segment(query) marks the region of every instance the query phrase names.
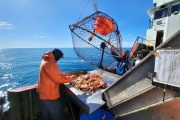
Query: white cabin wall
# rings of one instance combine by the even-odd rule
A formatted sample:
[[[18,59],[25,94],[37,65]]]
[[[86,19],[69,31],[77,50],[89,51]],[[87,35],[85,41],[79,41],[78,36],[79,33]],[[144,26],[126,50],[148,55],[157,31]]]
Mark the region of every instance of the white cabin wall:
[[[155,42],[157,33],[158,32],[153,29],[148,29],[146,35],[146,44],[147,46],[151,46],[155,47]]]
[[[157,7],[163,4],[167,3],[171,1],[176,1],[174,0],[153,0],[153,4],[156,4],[156,8]]]
[[[180,29],[180,13],[176,14],[178,15],[173,15],[173,14],[169,17],[167,19],[167,23],[166,28],[172,28],[170,29],[165,29],[167,30],[165,35],[167,35],[163,37],[166,37],[162,40],[165,40],[163,42],[169,38]]]
[[[152,26],[155,31],[158,31],[166,29],[165,28],[165,26],[167,22],[167,17],[159,19],[153,21],[153,26]]]
[[[168,17],[164,17],[154,20],[154,16],[155,12],[160,10],[164,8],[162,8],[160,7],[163,3],[167,3],[168,1],[168,4],[166,4],[166,7],[168,7],[170,13],[171,7],[172,6],[178,5],[180,4],[180,0],[153,0],[153,3],[157,3],[159,7],[158,7],[156,7],[150,10],[148,10],[148,15],[150,16],[152,23],[152,24],[151,28],[147,30],[146,39],[151,41],[156,40],[157,31],[162,31],[164,32],[163,37],[163,42],[170,38],[170,37],[180,29],[180,11],[176,13],[171,13],[173,14],[166,16]],[[174,1],[172,2],[169,1]],[[148,44],[147,42],[146,44]],[[155,44],[155,41],[154,42]]]
[[[154,46],[155,48],[155,44],[157,33],[157,31],[164,31],[164,34],[166,34],[166,32],[167,32],[165,28],[166,28],[166,24],[168,19],[167,17],[159,19],[153,21],[152,28],[148,29],[146,35],[146,41],[147,39],[146,44],[149,46]],[[163,39],[164,40],[166,36],[164,36]]]

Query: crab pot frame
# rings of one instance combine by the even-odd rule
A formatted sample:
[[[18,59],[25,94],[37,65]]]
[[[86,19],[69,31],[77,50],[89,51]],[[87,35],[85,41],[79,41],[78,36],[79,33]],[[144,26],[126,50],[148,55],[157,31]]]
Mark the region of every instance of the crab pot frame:
[[[78,56],[78,57],[91,64],[92,66],[97,67],[102,64],[103,68],[107,68],[110,64],[114,62],[114,58],[113,58],[109,49],[112,45],[113,46],[119,51],[121,48],[121,37],[120,33],[118,29],[118,26],[115,21],[111,17],[104,13],[98,11],[93,14],[89,16],[88,16],[74,24],[70,25],[69,27],[71,31],[72,37],[73,46],[75,51]],[[104,42],[106,46],[106,47],[102,49],[101,47],[101,43]],[[104,52],[103,59],[105,59],[102,61],[102,59],[102,52]],[[103,63],[100,63],[101,60]],[[104,33],[99,33],[102,32]]]

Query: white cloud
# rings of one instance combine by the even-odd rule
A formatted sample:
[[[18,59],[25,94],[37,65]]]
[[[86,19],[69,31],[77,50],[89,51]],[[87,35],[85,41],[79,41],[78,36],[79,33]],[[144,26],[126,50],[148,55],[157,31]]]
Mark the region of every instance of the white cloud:
[[[44,38],[48,38],[48,36],[42,35],[33,35],[37,38],[43,39]]]
[[[11,24],[7,22],[0,21],[0,29],[14,29],[15,27]]]

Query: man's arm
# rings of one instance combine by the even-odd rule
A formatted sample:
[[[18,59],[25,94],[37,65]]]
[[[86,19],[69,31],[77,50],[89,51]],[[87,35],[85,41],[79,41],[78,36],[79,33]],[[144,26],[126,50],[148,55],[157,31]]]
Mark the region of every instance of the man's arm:
[[[67,74],[62,73],[58,68],[58,65],[56,64],[52,64],[52,65],[45,68],[45,70],[48,76],[55,82],[61,84],[71,82],[73,80],[77,79],[78,77],[79,76],[73,75],[71,75],[71,76]]]
[[[121,62],[123,58],[120,56],[116,54],[118,53],[114,52],[111,52],[111,53],[115,59],[119,62]]]

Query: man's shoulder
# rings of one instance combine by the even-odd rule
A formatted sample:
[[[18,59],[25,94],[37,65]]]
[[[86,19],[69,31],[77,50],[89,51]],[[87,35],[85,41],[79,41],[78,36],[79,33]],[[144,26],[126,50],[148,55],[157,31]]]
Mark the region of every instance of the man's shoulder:
[[[43,63],[43,67],[54,67],[58,66],[57,63],[53,62],[45,61]]]

